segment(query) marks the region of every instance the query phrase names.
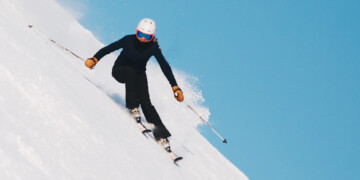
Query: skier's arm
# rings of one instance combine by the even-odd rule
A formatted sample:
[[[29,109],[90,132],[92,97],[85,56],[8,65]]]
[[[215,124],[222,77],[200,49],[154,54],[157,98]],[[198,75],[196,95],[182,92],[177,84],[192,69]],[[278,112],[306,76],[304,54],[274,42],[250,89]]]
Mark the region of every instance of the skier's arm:
[[[127,36],[126,36],[121,39],[115,42],[114,42],[107,46],[100,49],[93,57],[95,57],[98,61],[106,55],[123,47],[127,38]]]
[[[172,87],[172,89],[174,93],[174,97],[180,102],[182,102],[184,99],[183,93],[179,86],[178,86],[172,71],[170,66],[166,60],[165,59],[159,47],[157,47],[154,55],[158,62],[164,74],[168,80]]]
[[[100,49],[92,58],[88,58],[85,62],[85,64],[89,69],[93,69],[93,68],[98,62],[101,58],[110,53],[123,47],[125,43],[128,36],[126,36],[121,39],[115,42],[114,42],[107,46]]]
[[[174,76],[170,66],[163,55],[160,49],[158,48],[156,48],[155,53],[154,55],[158,62],[160,66],[162,71],[168,80],[172,87],[177,85],[177,83]]]

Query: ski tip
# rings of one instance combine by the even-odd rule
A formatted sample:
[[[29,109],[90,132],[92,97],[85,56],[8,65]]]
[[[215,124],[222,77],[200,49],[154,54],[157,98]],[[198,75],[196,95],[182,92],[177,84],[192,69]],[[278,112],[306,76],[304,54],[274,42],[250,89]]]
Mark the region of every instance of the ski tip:
[[[174,160],[175,165],[177,162],[178,161],[183,159],[183,157],[178,157],[175,159]]]
[[[149,129],[145,129],[147,130],[143,130],[142,133],[145,134],[151,132],[153,132]]]
[[[176,157],[178,158],[174,159],[173,163],[177,166],[179,167],[178,161],[182,160],[184,158],[180,157]]]

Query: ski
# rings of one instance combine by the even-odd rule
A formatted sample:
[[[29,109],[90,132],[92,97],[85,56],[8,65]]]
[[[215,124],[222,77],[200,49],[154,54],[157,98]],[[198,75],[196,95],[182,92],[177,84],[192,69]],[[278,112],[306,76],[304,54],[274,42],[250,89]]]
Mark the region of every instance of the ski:
[[[183,159],[183,157],[179,156],[172,151],[170,147],[169,141],[166,138],[166,144],[162,144],[161,140],[157,141],[152,137],[152,138],[156,143],[157,144],[164,150],[165,150],[165,151],[169,157],[173,162],[176,166],[179,166],[177,162]]]
[[[136,118],[135,121],[136,119],[136,124],[140,131],[141,133],[145,135],[147,133],[153,132],[145,126],[141,121],[140,118]]]
[[[144,134],[151,132],[151,130],[146,127],[141,121],[141,116],[139,110],[139,108],[132,108],[131,110],[130,108],[130,113],[132,117],[133,117],[136,122],[136,124],[139,129],[145,136],[146,137],[148,137]]]
[[[170,158],[173,162],[174,164],[178,166],[177,162],[183,159],[183,157],[177,155],[173,152],[171,150],[169,146],[168,148],[163,149],[167,152],[167,153]]]
[[[159,147],[165,151],[173,163],[177,166],[179,166],[178,161],[182,160],[184,158],[180,156],[179,156],[173,152],[170,148],[170,146],[166,147],[167,148],[162,147],[162,145],[157,141],[155,139],[152,133],[148,133],[153,131],[150,131],[152,130],[146,128],[141,122],[139,122],[137,123],[140,130],[147,139],[152,139],[154,143],[158,145]]]
[[[140,131],[146,138],[150,138],[149,137],[166,152],[175,165],[180,166],[176,163],[179,161],[183,159],[183,157],[177,155],[173,152],[171,151],[169,143],[167,139],[166,140],[166,146],[164,146],[159,142],[161,141],[156,141],[152,133],[149,133],[153,131],[152,130],[147,128],[141,121],[141,116],[140,116],[138,108],[135,108],[130,111],[132,117],[135,119],[137,127],[138,127]]]

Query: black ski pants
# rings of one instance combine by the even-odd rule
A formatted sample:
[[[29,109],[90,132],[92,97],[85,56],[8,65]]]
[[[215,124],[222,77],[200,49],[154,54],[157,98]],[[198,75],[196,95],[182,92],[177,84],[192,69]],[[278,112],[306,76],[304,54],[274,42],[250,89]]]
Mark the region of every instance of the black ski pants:
[[[151,103],[148,88],[148,84],[146,72],[138,72],[133,68],[125,66],[114,66],[112,72],[112,76],[119,82],[125,84],[126,98],[126,107],[130,109],[141,106],[143,112],[147,121],[155,125],[155,129],[153,131],[155,139],[166,138],[171,135],[162,122],[155,108]]]

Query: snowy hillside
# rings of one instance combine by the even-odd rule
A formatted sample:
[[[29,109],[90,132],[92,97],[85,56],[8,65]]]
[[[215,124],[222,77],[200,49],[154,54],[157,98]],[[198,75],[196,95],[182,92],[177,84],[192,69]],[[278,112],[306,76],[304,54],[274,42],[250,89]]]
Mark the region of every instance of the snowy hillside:
[[[85,29],[53,0],[0,0],[0,147],[0,179],[219,179],[223,180],[236,179],[244,180],[248,178],[213,147],[197,130],[199,119],[182,103],[175,101],[169,84],[156,63],[150,62],[148,66],[150,93],[153,102],[165,124],[173,135],[170,140],[173,146],[173,150],[184,157],[179,167],[175,166],[160,147],[142,135],[124,107],[124,86],[116,82],[111,76],[111,68],[118,52],[107,56],[91,71],[85,67],[83,62],[37,34],[26,25],[32,24],[39,30],[84,58],[90,57],[103,46],[89,31]],[[193,84],[194,78],[174,69],[175,77],[185,93],[185,100],[205,117],[210,116],[208,109],[200,105],[203,100],[200,92]]]

